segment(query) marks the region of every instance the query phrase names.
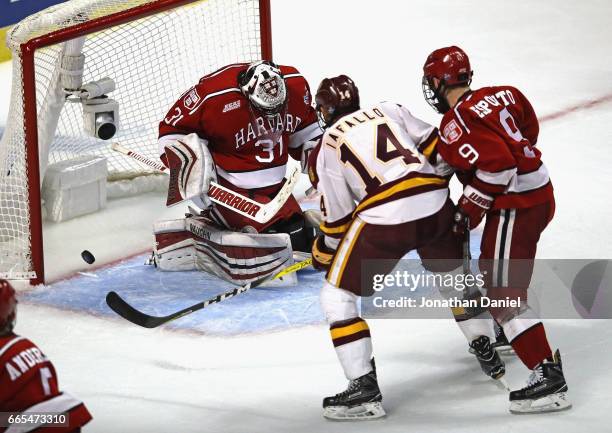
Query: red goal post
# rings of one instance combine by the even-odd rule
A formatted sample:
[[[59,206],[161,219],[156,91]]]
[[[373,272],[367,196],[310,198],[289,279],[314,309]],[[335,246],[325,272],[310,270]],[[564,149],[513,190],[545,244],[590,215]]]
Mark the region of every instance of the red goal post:
[[[85,135],[79,126],[77,110],[65,101],[60,111],[51,102],[60,62],[57,58],[71,41],[79,40],[85,59],[83,82],[109,75],[116,81],[124,108],[119,132],[124,135],[122,142],[144,143],[141,152],[154,157],[157,150],[153,138],[156,132],[152,130],[171,104],[170,94],[176,98],[202,76],[228,63],[272,58],[270,0],[73,0],[52,7],[25,19],[10,31],[8,41],[13,54],[13,84],[9,117],[0,148],[0,277],[30,279],[32,284],[44,283],[43,216],[41,208],[41,173],[48,164],[75,156],[102,153],[109,158],[109,174],[118,178],[134,176],[147,172],[143,167],[129,166],[107,153],[108,143]],[[161,70],[167,74],[166,84],[156,81]],[[144,102],[131,106],[132,99],[146,98]],[[172,71],[172,67],[188,70],[185,78],[182,71]]]

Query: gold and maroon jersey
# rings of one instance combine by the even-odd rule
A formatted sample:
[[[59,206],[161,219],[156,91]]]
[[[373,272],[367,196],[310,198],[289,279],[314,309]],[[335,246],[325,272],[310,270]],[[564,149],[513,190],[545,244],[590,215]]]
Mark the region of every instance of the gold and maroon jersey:
[[[541,153],[536,146],[539,132],[538,120],[530,103],[518,89],[508,86],[496,87],[485,87],[465,94],[453,108],[444,115],[440,128],[440,133],[443,143],[437,146],[438,151],[447,163],[462,174],[462,178],[473,187],[495,197],[493,209],[530,207],[551,200],[553,191],[546,166],[541,160]]]
[[[367,223],[381,225],[392,225],[420,219],[433,214],[442,208],[448,196],[447,179],[439,174],[424,154],[431,153],[438,140],[437,130],[432,126],[416,118],[405,108],[397,104],[385,102],[369,108],[356,111],[343,117],[327,129],[313,157],[316,161],[316,166],[310,174],[314,185],[322,194],[322,207],[324,219],[321,229],[328,237],[339,238],[344,234],[354,217],[358,216]]]
[[[168,112],[159,127],[160,156],[164,154],[165,143],[191,133],[197,133],[200,138],[207,140],[219,176],[238,188],[247,189],[262,188],[279,184],[285,176],[287,160],[290,154],[299,161],[302,143],[316,139],[321,135],[316,116],[311,104],[311,95],[307,82],[297,69],[289,66],[280,66],[287,86],[287,106],[280,114],[270,117],[257,112],[239,89],[238,75],[249,67],[247,63],[240,63],[227,66],[200,79],[199,83],[184,93]]]

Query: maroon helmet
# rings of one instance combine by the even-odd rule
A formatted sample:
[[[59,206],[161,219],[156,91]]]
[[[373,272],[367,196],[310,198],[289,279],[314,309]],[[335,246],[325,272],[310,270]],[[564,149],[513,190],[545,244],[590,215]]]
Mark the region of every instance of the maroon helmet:
[[[345,75],[340,75],[336,77],[323,79],[318,88],[315,97],[316,109],[321,127],[324,128],[332,124],[343,115],[354,112],[360,108],[359,95],[358,89],[352,79]]]
[[[443,95],[444,91],[451,87],[463,85],[469,86],[473,74],[467,54],[460,48],[456,46],[451,46],[434,50],[428,57],[423,68],[424,72],[422,82],[424,96],[427,102],[437,111],[441,113],[447,112],[450,108],[446,100]],[[435,86],[434,77],[439,80],[438,86]]]
[[[16,293],[9,281],[0,278],[0,335],[8,333],[12,331],[16,320],[16,306],[17,304]]]

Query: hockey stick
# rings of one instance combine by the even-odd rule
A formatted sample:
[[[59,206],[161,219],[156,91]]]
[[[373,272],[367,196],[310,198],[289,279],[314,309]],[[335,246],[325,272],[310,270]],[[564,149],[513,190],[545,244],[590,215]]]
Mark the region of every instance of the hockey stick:
[[[110,308],[123,318],[137,325],[147,328],[154,328],[185,316],[215,303],[218,303],[230,298],[246,292],[251,289],[260,285],[266,281],[279,278],[290,273],[296,272],[312,264],[312,259],[310,258],[303,261],[295,263],[285,268],[274,275],[233,289],[224,293],[220,294],[213,298],[196,304],[166,316],[154,316],[146,314],[136,309],[130,305],[114,291],[109,292],[106,297],[106,302]]]
[[[463,240],[463,273],[467,275],[467,274],[471,274],[471,263],[472,256],[471,258],[470,239],[470,229],[469,231],[470,222],[469,217],[465,215],[465,227],[466,227]]]
[[[295,167],[286,179],[286,181],[275,197],[269,202],[264,204],[253,200],[215,182],[211,182],[208,196],[211,201],[219,205],[230,209],[239,214],[262,224],[269,222],[280,210],[291,195],[296,184],[299,174],[299,170]],[[129,149],[119,143],[115,142],[111,144],[111,149],[134,159],[146,165],[164,173],[168,173],[167,167],[147,157]]]

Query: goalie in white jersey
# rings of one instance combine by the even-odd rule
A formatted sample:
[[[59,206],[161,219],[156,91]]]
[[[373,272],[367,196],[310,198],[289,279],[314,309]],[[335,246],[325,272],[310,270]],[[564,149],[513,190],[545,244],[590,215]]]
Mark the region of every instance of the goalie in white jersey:
[[[365,320],[360,317],[357,302],[359,297],[373,294],[372,286],[362,286],[362,281],[372,281],[366,268],[362,269],[362,259],[387,259],[385,272],[390,272],[401,258],[411,250],[417,250],[426,269],[435,272],[447,272],[460,269],[462,262],[462,240],[452,233],[454,206],[449,198],[448,177],[452,172],[445,171],[435,149],[438,140],[437,129],[416,118],[401,105],[386,102],[360,110],[358,89],[349,77],[343,75],[322,81],[316,95],[317,110],[320,122],[327,130],[309,160],[309,173],[313,186],[322,193],[322,232],[313,245],[313,260],[316,267],[327,269],[326,281],[321,291],[321,304],[329,324],[333,343],[344,372],[350,382],[348,390],[323,400],[324,416],[334,419],[369,419],[384,415],[372,357],[372,347],[369,328]],[[453,310],[463,332],[471,345],[483,338],[487,343],[492,336],[492,323],[488,313],[477,312],[468,317],[458,318],[459,312]],[[494,350],[487,346],[488,366],[478,359],[486,373],[496,378],[504,374],[504,366]]]

